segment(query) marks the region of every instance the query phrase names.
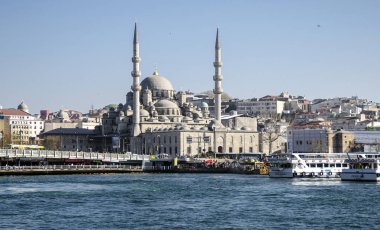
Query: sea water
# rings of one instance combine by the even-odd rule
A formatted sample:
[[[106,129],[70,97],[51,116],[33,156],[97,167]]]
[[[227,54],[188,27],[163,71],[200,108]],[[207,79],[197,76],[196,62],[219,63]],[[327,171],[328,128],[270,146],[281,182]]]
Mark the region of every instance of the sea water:
[[[98,175],[21,176],[11,177],[0,177],[0,229],[361,229],[380,229],[380,201],[380,185],[375,183],[342,182],[338,179],[272,179],[265,176],[240,175],[235,174],[104,174]]]

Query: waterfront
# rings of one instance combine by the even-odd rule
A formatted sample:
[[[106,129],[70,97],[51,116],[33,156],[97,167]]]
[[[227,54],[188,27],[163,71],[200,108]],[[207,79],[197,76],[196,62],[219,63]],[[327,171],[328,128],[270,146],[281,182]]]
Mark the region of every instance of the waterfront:
[[[376,210],[380,209],[380,204],[373,199],[380,195],[379,185],[375,183],[360,183],[342,182],[338,179],[271,179],[266,176],[238,175],[233,174],[104,174],[98,175],[23,176],[0,178],[0,200],[1,206],[0,229],[94,229],[162,229],[166,228],[189,229],[314,229],[346,229],[353,228],[376,229],[379,216]]]

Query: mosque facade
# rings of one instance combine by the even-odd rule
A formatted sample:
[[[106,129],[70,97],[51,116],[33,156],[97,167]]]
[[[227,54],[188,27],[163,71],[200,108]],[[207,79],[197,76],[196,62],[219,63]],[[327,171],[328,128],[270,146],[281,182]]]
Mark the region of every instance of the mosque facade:
[[[137,29],[135,24],[133,43],[133,55],[132,59],[133,69],[131,73],[133,80],[131,91],[126,94],[126,104],[120,104],[116,110],[103,115],[102,126],[102,134],[106,136],[118,133],[122,141],[123,150],[125,143],[129,143],[127,149],[133,153],[150,155],[163,153],[179,156],[193,156],[208,153],[253,153],[259,151],[259,136],[257,130],[257,122],[256,118],[242,116],[233,111],[229,114],[221,115],[222,78],[221,69],[222,65],[221,58],[221,49],[219,39],[219,31],[217,31],[215,46],[215,59],[214,63],[215,75],[213,76],[214,84],[215,105],[214,114],[210,114],[208,104],[203,102],[200,106],[195,106],[190,102],[186,102],[187,94],[182,91],[176,92],[170,81],[155,70],[152,75],[147,77],[140,82],[141,73],[140,68],[139,42]]]

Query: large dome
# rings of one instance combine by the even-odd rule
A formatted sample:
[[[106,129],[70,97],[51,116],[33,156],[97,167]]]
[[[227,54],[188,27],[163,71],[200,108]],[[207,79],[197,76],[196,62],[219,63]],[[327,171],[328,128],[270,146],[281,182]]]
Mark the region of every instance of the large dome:
[[[160,90],[164,90],[173,91],[173,87],[170,81],[164,77],[159,75],[158,75],[157,71],[154,71],[153,75],[146,78],[141,82],[141,85],[142,89],[146,89],[147,88],[151,90],[155,90],[153,89]]]

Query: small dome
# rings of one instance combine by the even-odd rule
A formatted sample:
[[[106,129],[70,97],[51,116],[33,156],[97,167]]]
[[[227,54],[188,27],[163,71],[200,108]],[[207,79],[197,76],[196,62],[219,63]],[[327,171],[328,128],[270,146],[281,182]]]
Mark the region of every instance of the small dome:
[[[181,127],[180,130],[186,130],[184,131],[189,130],[190,130],[188,126],[185,125]]]
[[[160,100],[154,104],[155,108],[168,108],[177,109],[179,108],[177,104],[169,100],[163,99],[161,100]]]
[[[141,87],[144,89],[149,88],[147,89],[154,90],[152,89],[161,90],[167,90],[172,91],[174,90],[172,85],[170,81],[164,77],[159,75],[158,76],[157,70],[155,70],[152,76],[150,76],[144,79],[141,83]]]
[[[201,104],[201,108],[208,108],[209,107],[207,103],[206,102],[202,102]]]
[[[161,115],[163,116],[160,116],[158,117],[159,121],[169,121],[168,117]]]
[[[28,111],[28,107],[22,100],[21,104],[19,104],[17,108],[19,110],[23,110],[21,111],[27,112]]]
[[[200,130],[204,131],[208,130],[208,127],[204,127],[200,128]]]
[[[121,112],[120,110],[119,115],[121,117],[125,116],[125,114],[122,110]]]
[[[149,117],[150,115],[148,111],[144,109],[140,109],[140,116],[143,117]]]
[[[181,120],[184,122],[188,122],[192,121],[192,118],[185,116],[187,117],[185,117]]]
[[[231,110],[229,114],[229,115],[233,116],[238,114],[237,111],[233,110]]]
[[[240,129],[243,130],[250,131],[252,129],[246,126],[244,126]]]

